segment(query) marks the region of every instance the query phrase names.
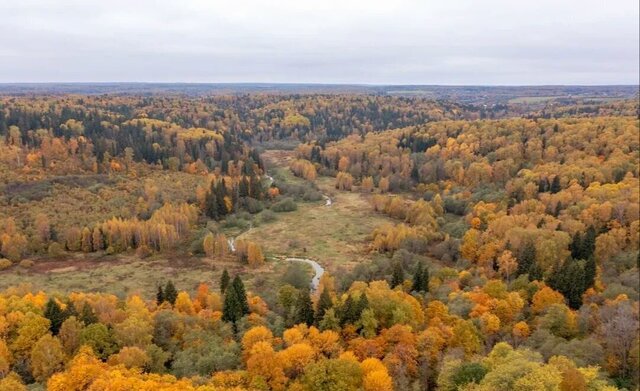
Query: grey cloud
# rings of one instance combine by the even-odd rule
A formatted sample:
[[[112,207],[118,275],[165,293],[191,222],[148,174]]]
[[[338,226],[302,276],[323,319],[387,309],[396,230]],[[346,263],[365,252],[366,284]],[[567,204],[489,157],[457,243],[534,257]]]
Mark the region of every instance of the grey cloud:
[[[167,0],[109,1],[0,0],[0,12],[3,22],[0,26],[0,82],[84,81],[231,82],[282,82],[440,84],[637,84],[639,76],[638,2],[634,0],[541,0],[534,2],[453,0],[449,1],[411,0],[378,1],[374,0],[278,1],[243,0],[229,1],[192,0],[176,2]]]

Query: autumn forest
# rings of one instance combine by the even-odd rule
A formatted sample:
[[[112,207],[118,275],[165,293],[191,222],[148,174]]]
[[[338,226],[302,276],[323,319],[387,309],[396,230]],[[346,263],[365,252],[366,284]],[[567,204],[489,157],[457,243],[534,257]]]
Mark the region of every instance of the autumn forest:
[[[639,389],[640,141],[637,88],[529,89],[435,89],[428,93],[359,88],[256,91],[164,90],[34,91],[0,87],[0,391],[161,390],[234,391],[244,390],[345,391],[437,390],[448,391],[596,391]]]

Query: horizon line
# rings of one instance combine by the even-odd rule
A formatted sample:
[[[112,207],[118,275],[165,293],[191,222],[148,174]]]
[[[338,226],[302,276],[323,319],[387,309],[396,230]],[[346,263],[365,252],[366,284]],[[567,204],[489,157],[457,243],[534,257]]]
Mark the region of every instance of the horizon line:
[[[419,83],[415,84],[401,83],[370,83],[348,82],[253,82],[249,81],[235,82],[198,82],[176,81],[33,81],[35,82],[28,81],[10,82],[0,81],[0,86],[5,85],[54,85],[66,84],[79,85],[86,84],[93,85],[126,84],[155,85],[161,84],[164,85],[258,85],[321,86],[349,86],[372,87],[386,87],[390,86],[411,87],[608,87],[612,86],[625,87],[633,87],[640,86],[640,83],[589,84],[481,84],[459,84]]]

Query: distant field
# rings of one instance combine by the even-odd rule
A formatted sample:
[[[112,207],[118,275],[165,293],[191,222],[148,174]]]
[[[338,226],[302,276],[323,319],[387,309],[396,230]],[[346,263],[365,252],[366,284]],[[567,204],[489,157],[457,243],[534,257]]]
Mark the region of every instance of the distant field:
[[[522,97],[514,98],[509,100],[509,103],[516,104],[523,104],[523,103],[527,104],[540,103],[545,102],[551,100],[563,98],[569,98],[565,96],[532,96],[530,97]]]
[[[607,102],[619,100],[621,99],[618,97],[611,97],[589,96],[526,96],[524,97],[519,97],[510,99],[508,103],[515,104],[531,104],[542,103],[553,100],[568,99],[573,99],[596,102]]]

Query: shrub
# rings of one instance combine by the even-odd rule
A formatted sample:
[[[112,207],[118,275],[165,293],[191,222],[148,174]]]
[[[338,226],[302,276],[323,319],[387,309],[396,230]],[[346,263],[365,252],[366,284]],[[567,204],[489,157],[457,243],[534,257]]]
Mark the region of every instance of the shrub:
[[[61,244],[54,242],[49,245],[48,250],[48,256],[56,258],[61,256],[64,254],[64,250]]]
[[[138,247],[136,251],[136,256],[141,259],[147,258],[148,257],[152,255],[152,252],[147,245],[143,245],[139,247]]]
[[[9,260],[5,258],[1,258],[3,259],[0,259],[0,270],[4,270],[7,269],[12,266],[13,263]]]
[[[243,230],[248,228],[250,223],[246,220],[242,218],[237,215],[230,215],[228,216],[227,216],[222,225],[226,228],[239,228]]]
[[[289,212],[297,210],[297,206],[295,202],[292,198],[288,197],[287,197],[278,202],[273,205],[272,204],[271,210],[272,210],[276,212]]]
[[[447,213],[455,214],[461,216],[465,216],[467,204],[465,200],[460,200],[449,197],[444,197],[444,208]]]
[[[261,212],[264,208],[264,206],[262,202],[256,199],[246,197],[241,203],[242,205],[249,213],[254,214]]]
[[[34,266],[35,264],[35,262],[31,260],[22,260],[19,264],[19,266],[23,268],[28,269]]]
[[[260,215],[260,220],[262,223],[266,223],[275,221],[276,219],[277,218],[275,213],[271,210],[264,210]]]
[[[304,201],[318,201],[322,199],[323,198],[321,193],[320,192],[313,189],[309,189],[304,193],[302,197]]]

